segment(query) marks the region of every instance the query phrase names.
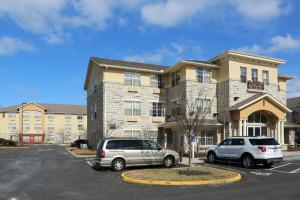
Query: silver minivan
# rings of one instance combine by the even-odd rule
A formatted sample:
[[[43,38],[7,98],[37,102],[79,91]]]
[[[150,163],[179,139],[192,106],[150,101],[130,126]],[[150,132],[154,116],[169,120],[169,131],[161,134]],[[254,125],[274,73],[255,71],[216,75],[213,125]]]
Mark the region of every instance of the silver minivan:
[[[96,161],[98,165],[105,167],[111,167],[115,171],[121,171],[126,168],[124,167],[131,166],[156,165],[163,165],[166,167],[171,167],[177,164],[179,160],[179,154],[175,151],[163,148],[155,142],[151,140],[141,139],[125,139],[116,138],[112,139],[105,139],[100,141],[97,147],[97,154]]]

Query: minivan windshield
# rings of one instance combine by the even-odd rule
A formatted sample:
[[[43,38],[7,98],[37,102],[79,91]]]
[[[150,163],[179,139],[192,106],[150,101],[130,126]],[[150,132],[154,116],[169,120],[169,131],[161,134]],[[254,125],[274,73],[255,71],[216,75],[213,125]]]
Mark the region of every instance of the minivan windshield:
[[[253,145],[279,145],[279,144],[275,139],[271,138],[268,138],[264,139],[249,139],[250,143]]]

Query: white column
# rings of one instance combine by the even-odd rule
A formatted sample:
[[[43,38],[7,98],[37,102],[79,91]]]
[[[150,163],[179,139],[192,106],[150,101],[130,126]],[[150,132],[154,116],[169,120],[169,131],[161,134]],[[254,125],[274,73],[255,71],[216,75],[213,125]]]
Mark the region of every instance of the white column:
[[[284,139],[284,121],[281,121],[281,143],[284,144],[285,144]]]
[[[280,136],[280,121],[277,121],[276,125],[275,138],[281,145]]]
[[[229,137],[232,137],[232,127],[231,129],[232,123],[230,121],[228,124]],[[225,138],[224,137],[224,139],[225,139]]]
[[[247,136],[247,120],[243,120],[243,136]]]
[[[239,120],[239,127],[237,136],[242,136],[242,130],[243,132],[242,127],[242,120]]]

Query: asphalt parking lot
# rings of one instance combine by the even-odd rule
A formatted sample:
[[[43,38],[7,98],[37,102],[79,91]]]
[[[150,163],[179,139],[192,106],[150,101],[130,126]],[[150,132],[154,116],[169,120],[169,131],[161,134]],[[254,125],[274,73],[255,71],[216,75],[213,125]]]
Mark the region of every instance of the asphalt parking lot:
[[[292,159],[288,159],[281,163],[277,164],[272,168],[266,169],[259,167],[255,169],[243,169],[239,165],[217,164],[213,166],[217,167],[226,168],[239,171],[242,175],[242,179],[240,182],[223,185],[199,186],[162,186],[140,185],[125,183],[121,180],[120,175],[107,169],[93,169],[88,163],[88,159],[74,157],[67,152],[64,147],[51,145],[43,146],[31,146],[27,149],[0,149],[0,200],[45,200],[49,199],[54,200],[64,199],[68,200],[111,199],[117,200],[142,199],[202,199],[209,198],[210,200],[219,199],[273,199],[282,199],[286,200],[291,199],[299,199],[300,193],[299,189],[300,181],[300,158],[296,157]]]

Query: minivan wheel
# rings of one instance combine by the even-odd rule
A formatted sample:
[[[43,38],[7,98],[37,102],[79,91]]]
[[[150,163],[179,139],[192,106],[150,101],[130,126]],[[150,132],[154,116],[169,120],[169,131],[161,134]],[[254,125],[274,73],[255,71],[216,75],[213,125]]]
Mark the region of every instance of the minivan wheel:
[[[125,169],[125,163],[123,159],[118,158],[114,160],[113,159],[112,165],[112,169],[115,171],[121,171]]]
[[[164,160],[164,165],[165,167],[170,168],[175,165],[175,159],[171,156],[167,156]]]
[[[216,160],[216,156],[214,152],[209,152],[207,156],[207,161],[210,163],[214,163]]]
[[[247,169],[252,168],[253,168],[254,164],[254,160],[252,156],[250,155],[245,155],[242,159],[242,163],[244,168],[249,168]]]

